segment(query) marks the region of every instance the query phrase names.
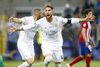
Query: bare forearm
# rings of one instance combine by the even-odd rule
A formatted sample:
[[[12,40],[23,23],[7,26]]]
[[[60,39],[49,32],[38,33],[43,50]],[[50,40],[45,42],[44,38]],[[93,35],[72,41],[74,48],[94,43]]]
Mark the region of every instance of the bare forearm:
[[[12,21],[16,23],[22,23],[22,20],[17,18],[13,18]]]
[[[68,21],[70,21],[69,23],[71,22],[71,24],[74,24],[74,23],[84,22],[84,21],[87,21],[87,19],[86,18],[68,18]],[[71,20],[71,21],[70,21]]]
[[[23,31],[24,30],[23,27],[20,27],[16,28],[16,31]]]
[[[92,37],[90,36],[89,35],[89,40],[92,42],[94,42]]]
[[[79,18],[79,22],[83,22],[87,21],[86,18]]]

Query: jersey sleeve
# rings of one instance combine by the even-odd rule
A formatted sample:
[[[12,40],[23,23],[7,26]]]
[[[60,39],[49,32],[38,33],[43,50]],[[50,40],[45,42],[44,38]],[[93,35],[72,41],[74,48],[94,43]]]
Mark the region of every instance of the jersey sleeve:
[[[67,18],[59,17],[59,19],[62,23],[63,25],[66,24],[70,24],[79,23],[79,18]]]
[[[79,18],[67,18],[67,20],[66,24],[70,24],[79,23]]]
[[[38,20],[33,24],[24,25],[22,26],[24,30],[26,30],[30,29],[35,28],[35,27],[40,28],[40,24],[41,25],[43,21],[42,20]]]
[[[67,18],[60,17],[57,19],[61,21],[60,22],[64,25],[65,24],[67,24],[68,20]]]
[[[22,26],[23,30],[26,30],[31,29],[35,27],[35,23],[34,25],[32,24],[27,24],[29,25],[24,25]]]
[[[25,21],[25,17],[21,18],[22,22],[23,24]]]
[[[29,21],[29,17],[23,17],[22,19],[21,17],[22,23],[25,23],[26,25],[27,21],[28,19]]]
[[[67,22],[70,23],[71,22],[72,23],[70,24],[79,23],[79,18],[71,18],[71,21],[70,20],[69,18],[69,20],[70,22]]]
[[[86,29],[88,26],[87,22],[82,22],[81,27]]]

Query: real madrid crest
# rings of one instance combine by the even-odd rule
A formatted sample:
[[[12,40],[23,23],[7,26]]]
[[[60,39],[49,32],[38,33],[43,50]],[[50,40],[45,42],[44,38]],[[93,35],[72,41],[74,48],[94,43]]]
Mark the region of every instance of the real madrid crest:
[[[55,24],[55,28],[56,27],[59,25]]]

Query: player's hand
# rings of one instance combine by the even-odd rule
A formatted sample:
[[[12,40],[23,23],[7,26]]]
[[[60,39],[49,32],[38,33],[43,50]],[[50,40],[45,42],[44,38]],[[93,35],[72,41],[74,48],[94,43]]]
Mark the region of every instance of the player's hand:
[[[14,15],[8,19],[10,20],[8,21],[13,22],[14,16]]]
[[[86,21],[94,21],[95,20],[95,16],[93,15],[89,15],[86,17]]]
[[[94,21],[95,20],[95,16],[93,15],[89,17],[92,18],[88,21]]]
[[[17,28],[16,27],[12,25],[12,27],[8,29],[8,33],[9,32],[13,33],[17,31]]]
[[[96,48],[95,42],[92,42],[94,48],[95,46]]]
[[[95,16],[93,14],[90,21],[94,21],[95,20]]]
[[[86,48],[89,46],[88,42],[86,42]]]

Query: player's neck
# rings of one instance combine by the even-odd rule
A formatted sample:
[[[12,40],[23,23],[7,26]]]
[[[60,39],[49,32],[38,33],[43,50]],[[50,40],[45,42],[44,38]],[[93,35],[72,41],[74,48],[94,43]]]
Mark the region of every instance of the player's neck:
[[[49,17],[51,18],[46,18],[49,23],[51,23],[53,19],[53,17]]]

